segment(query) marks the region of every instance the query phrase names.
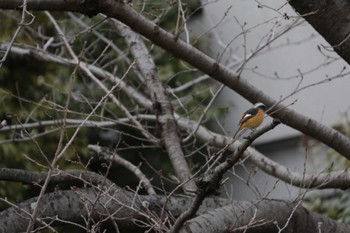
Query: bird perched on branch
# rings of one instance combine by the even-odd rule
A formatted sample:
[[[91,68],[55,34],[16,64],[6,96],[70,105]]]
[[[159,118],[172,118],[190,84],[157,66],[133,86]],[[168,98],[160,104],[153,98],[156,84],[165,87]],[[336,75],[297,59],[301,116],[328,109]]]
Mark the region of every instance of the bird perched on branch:
[[[243,130],[244,129],[254,129],[261,125],[264,119],[265,112],[266,110],[266,106],[262,103],[258,102],[260,103],[257,103],[251,108],[246,111],[242,116],[239,123],[239,127],[235,134],[233,138],[236,138],[237,134]]]

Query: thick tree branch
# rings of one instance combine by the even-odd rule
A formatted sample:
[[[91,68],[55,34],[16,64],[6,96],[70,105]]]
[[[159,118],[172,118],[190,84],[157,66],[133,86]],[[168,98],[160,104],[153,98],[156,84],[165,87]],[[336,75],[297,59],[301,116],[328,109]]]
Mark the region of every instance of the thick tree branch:
[[[52,176],[49,182],[50,184],[71,183],[83,182],[84,184],[95,185],[95,186],[100,185],[113,186],[113,183],[104,177],[100,175],[93,172],[79,170],[75,170],[63,171],[57,170],[52,173]],[[1,168],[0,171],[0,180],[7,181],[20,182],[25,184],[34,185],[43,185],[47,176],[47,172],[35,172],[27,171],[19,169]]]
[[[216,209],[205,214],[199,216],[187,222],[180,232],[183,233],[200,233],[204,232],[209,233],[219,232],[252,233],[263,232],[276,233],[280,232],[279,228],[287,227],[281,232],[289,233],[301,232],[341,233],[350,231],[350,227],[346,224],[342,224],[334,220],[309,211],[297,203],[289,203],[284,201],[268,200],[262,200],[255,203],[249,202],[237,202],[231,205]]]
[[[183,197],[174,197],[166,198],[163,196],[137,196],[137,198],[131,193],[117,188],[112,190],[106,191],[101,195],[97,195],[100,192],[93,189],[76,189],[72,190],[58,191],[44,195],[41,201],[38,217],[41,221],[55,225],[61,221],[67,222],[83,223],[83,219],[90,217],[96,221],[103,219],[109,219],[109,221],[115,221],[119,228],[131,232],[135,229],[134,221],[137,219],[145,222],[150,221],[156,215],[160,216],[164,209],[174,217],[178,217],[182,212],[186,210],[191,203],[191,199]],[[269,232],[276,232],[276,224],[282,228],[287,222],[288,224],[285,232],[317,232],[318,226],[324,232],[332,233],[345,232],[349,232],[349,227],[328,218],[308,211],[301,207],[296,207],[296,204],[280,201],[265,200],[256,202],[235,202],[215,197],[210,197],[205,199],[201,207],[198,212],[199,216],[189,221],[182,230],[184,232],[196,232],[200,229],[204,232],[225,232],[222,230],[228,230],[241,229],[242,231],[246,228],[251,231],[246,232],[255,232],[251,220],[262,221],[267,224],[262,224],[259,229],[265,230]],[[28,224],[30,214],[36,203],[36,198],[32,198],[6,210],[0,212],[0,232],[23,232]],[[289,217],[294,208],[296,208],[294,215],[290,220]],[[158,226],[157,230],[163,226]],[[113,213],[112,217],[109,213]],[[148,214],[152,212],[152,216]]]
[[[138,67],[144,78],[152,100],[155,113],[157,117],[158,129],[162,140],[168,153],[171,162],[176,174],[184,185],[184,190],[195,190],[194,180],[190,179],[191,175],[190,169],[185,158],[181,145],[181,139],[178,134],[178,130],[174,116],[172,104],[169,99],[158,74],[156,66],[146,46],[140,36],[134,32],[128,27],[115,20],[115,25],[120,34],[123,36],[130,49],[131,53],[135,59]]]
[[[310,0],[306,1],[292,0],[288,3],[307,20],[319,34],[323,36],[326,41],[333,47],[329,48],[324,48],[331,51],[333,50],[339,54],[347,63],[350,63],[350,13],[349,15],[350,7],[350,2],[346,0],[333,1],[321,0]]]
[[[27,0],[27,10],[48,11],[64,11],[79,12],[91,16],[95,15],[101,11],[100,5],[102,5],[100,1],[96,1],[64,0],[52,1],[50,0]],[[23,8],[23,0],[19,0],[11,1],[11,0],[1,1],[1,6],[0,8],[4,9],[15,10],[13,9],[20,10]]]
[[[54,225],[62,221],[66,222],[83,223],[83,219],[90,217],[96,221],[103,219],[109,219],[116,222],[119,227],[123,227],[131,231],[135,227],[134,220],[157,222],[157,219],[151,219],[161,216],[164,210],[171,212],[172,216],[177,217],[185,210],[190,203],[191,199],[183,197],[170,197],[150,195],[148,196],[141,196],[121,189],[112,184],[102,176],[91,172],[75,171],[57,171],[52,174],[51,184],[55,182],[59,183],[73,181],[85,182],[88,186],[92,185],[99,188],[89,188],[59,191],[43,195],[40,206],[36,207],[37,203],[37,198],[33,198],[5,210],[0,213],[0,232],[23,232],[29,223],[31,214],[34,208],[38,209],[38,222],[46,222]],[[0,169],[0,175],[1,179],[31,184],[35,183],[42,184],[47,176],[47,172],[32,172],[15,169]],[[200,213],[232,203],[228,200],[214,197],[205,201],[198,213]]]
[[[130,193],[124,192],[116,192],[113,198],[118,201],[111,201],[111,197],[107,191],[102,196],[92,189],[76,189],[74,190],[57,191],[53,193],[46,194],[42,197],[38,211],[37,219],[38,218],[48,223],[58,223],[61,221],[82,223],[84,218],[88,218],[90,214],[93,219],[97,220],[101,218],[109,216],[109,213],[114,213],[113,217],[121,220],[117,222],[122,227],[133,227],[131,220],[133,217],[137,217],[136,211],[130,208],[133,195]],[[32,198],[18,205],[18,207],[12,207],[0,213],[0,232],[21,232],[25,231],[30,219],[30,215],[35,207],[36,206],[37,198]],[[129,216],[130,220],[124,222],[125,216]],[[93,204],[97,201],[97,205]]]

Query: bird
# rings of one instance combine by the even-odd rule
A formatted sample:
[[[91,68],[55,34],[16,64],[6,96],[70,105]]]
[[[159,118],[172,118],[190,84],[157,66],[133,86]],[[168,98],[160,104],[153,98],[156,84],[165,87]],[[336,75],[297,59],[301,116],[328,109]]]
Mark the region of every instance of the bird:
[[[245,129],[245,128],[254,130],[255,129],[261,125],[264,119],[265,111],[266,111],[266,107],[263,103],[259,102],[254,105],[254,106],[243,113],[238,125],[239,125],[239,127],[235,134],[233,138],[236,138],[237,134],[242,130]]]

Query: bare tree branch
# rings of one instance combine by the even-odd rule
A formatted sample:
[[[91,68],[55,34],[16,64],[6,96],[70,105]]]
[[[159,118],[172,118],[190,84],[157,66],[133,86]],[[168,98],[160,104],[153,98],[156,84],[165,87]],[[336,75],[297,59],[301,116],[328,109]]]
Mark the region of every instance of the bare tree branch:
[[[101,78],[106,78],[115,84],[118,83],[118,87],[122,90],[129,96],[142,106],[148,109],[152,109],[152,102],[144,95],[129,85],[127,85],[125,81],[120,78],[101,68],[87,63],[82,61],[79,61],[80,64],[90,70],[92,73]],[[44,50],[38,48],[26,46],[11,46],[11,53],[23,56],[30,56],[36,59],[47,62],[53,62],[62,65],[72,67],[76,67],[76,62],[70,59],[65,58],[51,54]],[[0,49],[6,49],[10,48],[8,43],[0,43]]]
[[[163,213],[163,209],[172,216],[176,217],[184,211],[190,203],[190,199],[186,197],[167,197],[159,195],[139,196],[136,194],[120,189],[101,176],[94,173],[74,170],[65,172],[57,171],[53,172],[51,177],[50,182],[57,183],[74,181],[83,182],[89,186],[95,184],[94,188],[88,188],[59,191],[52,193],[44,194],[41,199],[41,204],[37,207],[37,198],[33,198],[5,210],[0,213],[0,232],[20,232],[26,229],[30,221],[30,216],[34,208],[38,210],[37,218],[39,223],[47,223],[55,225],[62,222],[69,223],[82,223],[84,218],[90,217],[96,221],[105,217],[118,224],[118,226],[131,230],[136,227],[134,221],[156,221],[159,217]],[[27,183],[44,183],[48,174],[44,172],[31,172],[13,169],[0,169],[0,176],[2,179]],[[205,201],[199,211],[200,213],[231,203],[231,201],[214,197]],[[3,198],[0,201],[7,202]],[[148,214],[154,212],[154,216]]]
[[[109,161],[112,161],[123,166],[136,175],[141,182],[144,187],[150,195],[155,195],[156,193],[152,186],[151,182],[150,181],[143,173],[139,168],[128,161],[122,158],[115,152],[113,152],[105,148],[95,145],[89,145],[88,147],[90,150],[95,152],[100,156]]]
[[[243,158],[247,158],[265,172],[290,184],[297,187],[306,188],[328,189],[333,188],[346,189],[350,188],[350,171],[346,170],[334,171],[326,173],[310,174],[303,174],[291,171],[289,168],[275,162],[262,154],[253,148],[248,148],[243,155]],[[203,141],[208,142],[218,148],[223,148],[228,145],[228,149],[231,151],[235,151],[238,146],[237,142],[231,145],[230,143],[231,138],[216,133],[209,130],[203,126],[199,126],[199,131],[194,135],[199,139]],[[0,131],[22,130],[23,129],[29,130],[37,127],[48,126],[57,126],[61,124],[63,120],[54,120],[50,121],[45,121],[16,125],[11,125],[3,127]],[[119,122],[124,123],[129,122],[129,119],[125,118],[121,118],[117,121],[87,121],[84,123],[84,127],[107,127],[117,125]],[[196,129],[197,124],[196,122],[181,118],[177,121],[181,130],[187,131]],[[67,127],[78,127],[82,122],[82,120],[70,119],[66,119]],[[136,118],[153,121],[155,120],[155,116],[149,115],[138,115]]]
[[[338,171],[326,173],[312,174],[294,172],[284,166],[273,161],[262,154],[253,148],[249,147],[244,153],[242,159],[248,159],[259,167],[263,171],[292,185],[303,188],[315,188],[322,189],[335,188],[348,189],[350,186],[350,171],[348,170]],[[203,126],[200,126],[195,134],[198,139],[207,142],[219,148],[223,148],[229,145],[227,149],[233,152],[240,146],[238,141],[231,143],[231,138],[214,132],[209,130]],[[196,125],[196,122],[183,119],[178,119],[178,124],[181,129],[195,129]]]
[[[322,189],[337,188],[345,190],[350,188],[350,172],[347,168],[346,170],[335,171],[324,173],[312,174],[293,172],[288,168],[280,164],[275,162],[262,154],[253,148],[249,148],[244,152],[243,157],[248,159],[266,173],[278,178],[291,185],[302,188],[313,188]],[[199,126],[199,128],[195,135],[200,140],[207,142],[218,148],[223,148],[229,145],[227,149],[234,152],[238,146],[238,142],[231,144],[231,138],[221,135],[209,130],[203,126]],[[20,125],[11,125],[3,127],[0,131],[8,131],[12,130],[25,129],[29,130],[33,128],[45,126],[56,126],[62,123],[62,120],[54,120],[52,121],[45,121]],[[84,123],[84,127],[107,127],[116,125],[120,122],[125,123],[130,121],[126,118],[122,118],[117,120],[119,122],[112,121],[87,121]],[[197,124],[196,122],[181,118],[177,120],[180,129],[185,131],[189,130],[191,131],[196,129]],[[83,122],[80,120],[66,119],[67,127],[77,127]],[[136,118],[153,121],[155,120],[155,116],[149,115],[138,115]]]
[[[290,203],[282,201],[272,200],[262,200],[255,203],[251,202],[237,202],[231,205],[216,209],[192,219],[186,223],[180,232],[183,233],[189,232],[194,233],[200,233],[204,232],[209,233],[219,232],[246,233],[254,233],[261,232],[280,233],[279,228],[285,224],[295,207],[295,203]],[[340,224],[335,220],[330,219],[315,213],[313,213],[301,206],[297,206],[297,208],[290,220],[290,222],[284,230],[285,233],[302,232],[343,233],[349,231],[350,227],[345,224]]]
[[[222,163],[213,168],[212,170],[200,177],[197,182],[198,189],[194,198],[193,202],[189,208],[189,209],[182,213],[176,221],[170,233],[175,233],[179,232],[185,221],[193,217],[199,208],[205,197],[209,194],[215,193],[218,189],[223,175],[227,171],[238,162],[239,159],[247,148],[253,143],[253,141],[263,134],[276,127],[280,123],[274,122],[254,132],[250,135],[248,139],[244,140],[236,149],[231,157],[229,157]]]
[[[90,213],[91,217],[97,220],[104,215],[106,216],[110,213],[115,213],[113,217],[117,219],[122,219],[126,216],[129,216],[131,221],[135,215],[135,211],[130,208],[132,197],[132,193],[120,192],[116,192],[113,198],[119,201],[111,201],[111,197],[107,192],[103,195],[99,197],[94,189],[77,189],[75,190],[57,191],[53,193],[46,194],[42,197],[40,206],[36,207],[37,198],[30,199],[22,203],[17,207],[12,207],[0,213],[0,232],[22,232],[26,230],[30,219],[28,215],[32,212],[34,208],[38,208],[38,213],[37,217],[43,221],[48,222],[59,222],[62,220],[69,222],[74,222],[83,223],[83,217],[87,218]],[[129,221],[125,221],[121,220],[120,224],[129,226],[134,225]],[[98,205],[94,206],[95,210],[91,212],[91,209],[97,197],[99,198]],[[116,212],[117,209],[121,210]]]
[[[196,188],[193,180],[188,180],[191,176],[190,169],[185,159],[181,144],[181,140],[178,134],[177,126],[174,117],[173,108],[157,72],[157,69],[152,58],[147,48],[139,35],[135,33],[126,26],[115,20],[115,25],[120,34],[125,38],[126,43],[127,43],[139,69],[143,75],[151,97],[153,102],[153,106],[157,119],[159,125],[158,129],[160,132],[162,141],[163,141],[169,157],[177,176],[179,177],[181,182],[184,182],[184,190],[195,190]]]
[[[55,184],[75,182],[82,182],[88,185],[96,185],[94,186],[100,185],[113,186],[113,183],[104,177],[93,172],[78,170],[73,170],[63,171],[57,170],[52,172],[52,176],[49,183],[51,184]],[[22,170],[20,169],[0,168],[0,180],[7,181],[20,182],[25,184],[34,185],[43,185],[47,176],[47,172],[34,172]]]
[[[97,199],[97,192],[92,189],[79,189],[59,191],[47,194],[43,196],[38,218],[43,222],[47,222],[54,226],[58,223],[63,222],[68,223],[73,222],[82,223],[84,218],[90,214],[93,219],[97,220],[110,215],[109,221],[114,221],[121,227],[133,232],[134,220],[147,221],[146,213],[152,212],[158,214],[162,211],[162,206],[175,217],[188,208],[191,202],[191,198],[175,197],[168,198],[151,196],[140,196],[135,200],[133,194],[117,188],[105,192]],[[270,232],[276,232],[276,223],[280,226],[284,224],[288,219],[291,211],[294,207],[294,203],[288,203],[281,201],[264,200],[256,202],[234,202],[214,197],[211,197],[206,199],[198,213],[200,215],[187,223],[181,232],[188,232],[189,229],[196,233],[200,229],[204,232],[223,232],[223,230],[228,230],[243,229],[247,228],[252,231],[246,232],[256,232],[253,225],[248,224],[254,216],[257,221],[262,220],[265,224],[258,225],[258,229],[266,230]],[[336,233],[349,231],[349,227],[328,218],[312,213],[299,206],[285,232],[317,232],[317,229],[322,229],[322,232]],[[36,198],[32,198],[18,205],[18,207],[12,207],[0,213],[0,232],[20,232],[25,230],[29,221],[28,217],[36,203]],[[255,208],[259,212],[255,217]],[[91,206],[97,200],[97,205]],[[224,205],[224,207],[217,209],[216,208]],[[91,207],[95,209],[91,213]],[[113,213],[112,217],[109,213]]]
[[[4,54],[0,61],[0,68],[2,67],[3,63],[6,59],[10,52],[11,48],[13,45],[17,37],[24,26],[31,24],[34,20],[35,17],[27,11],[27,2],[28,1],[24,0],[22,4],[22,15],[21,20],[18,27],[17,27],[16,31],[12,37],[11,41],[10,41],[8,49],[6,49]],[[25,23],[26,15],[29,15],[31,18],[30,22],[26,23],[26,21]]]

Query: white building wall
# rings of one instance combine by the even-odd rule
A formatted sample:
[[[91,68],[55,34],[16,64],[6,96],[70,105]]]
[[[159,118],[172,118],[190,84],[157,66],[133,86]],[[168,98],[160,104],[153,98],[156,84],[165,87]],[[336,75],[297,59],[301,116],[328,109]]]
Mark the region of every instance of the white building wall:
[[[291,94],[296,88],[314,84],[350,70],[347,64],[334,53],[326,50],[330,46],[308,23],[304,23],[292,29],[277,39],[247,62],[244,66],[241,76],[277,100]],[[267,0],[261,1],[266,7],[258,8],[258,1],[250,0],[225,0],[211,1],[203,1],[204,11],[201,17],[190,23],[191,33],[210,39],[210,53],[212,57],[216,58],[224,52],[221,61],[228,65],[236,63],[232,70],[237,69],[241,63],[242,59],[255,51],[268,36],[275,37],[293,23],[297,16],[288,4],[281,0]],[[312,86],[293,95],[282,103],[287,104],[297,101],[291,108],[305,115],[313,118],[327,125],[332,125],[341,121],[348,110],[350,105],[350,76],[346,75],[323,84]],[[225,89],[217,102],[217,106],[229,107],[230,111],[222,120],[222,124],[232,135],[237,128],[237,123],[241,115],[251,104],[229,89]],[[304,169],[305,150],[299,143],[294,146],[281,148],[270,152],[266,151],[266,155],[288,167],[297,170]],[[275,185],[275,180],[259,172],[256,178],[259,189],[271,191],[270,187],[275,187],[270,196],[279,198],[283,197],[288,198],[298,194],[298,189],[293,189],[281,182]],[[263,136],[257,143],[263,144],[293,137],[301,134],[285,125],[280,125],[274,130]],[[242,187],[234,188],[234,196],[246,197],[253,194]],[[249,30],[242,36],[242,27]],[[287,14],[289,18],[284,17],[283,13]],[[302,79],[299,73],[303,73]],[[236,179],[235,185],[239,185]]]

